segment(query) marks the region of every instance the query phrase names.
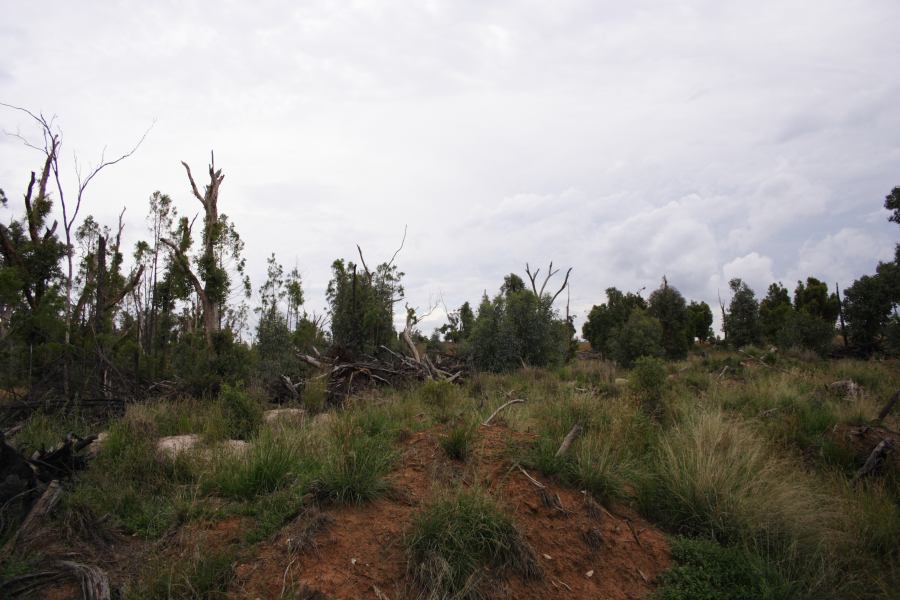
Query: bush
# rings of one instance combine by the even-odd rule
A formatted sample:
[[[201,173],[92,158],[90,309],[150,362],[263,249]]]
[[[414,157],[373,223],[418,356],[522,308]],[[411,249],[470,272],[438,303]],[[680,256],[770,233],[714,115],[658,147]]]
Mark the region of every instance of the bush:
[[[662,343],[662,327],[657,319],[650,316],[643,310],[635,309],[625,324],[614,331],[611,346],[612,357],[623,367],[630,368],[636,359],[642,356],[662,356],[663,352]]]
[[[510,569],[526,577],[533,577],[539,575],[538,566],[531,550],[514,525],[510,516],[503,512],[493,499],[480,490],[471,489],[459,491],[433,503],[416,516],[406,543],[408,555],[408,573],[426,591],[426,598],[476,598],[488,595],[481,590],[485,575],[484,570],[486,566],[498,572]]]
[[[550,295],[539,296],[524,288],[520,278],[510,274],[498,295],[491,302],[486,295],[482,299],[469,341],[469,348],[473,362],[478,369],[497,372],[514,370],[523,364],[540,367],[562,365],[573,355],[572,341],[574,330],[570,322],[559,317],[552,305]]]
[[[630,382],[634,390],[639,396],[646,411],[652,415],[657,414],[667,383],[667,374],[663,361],[657,358],[644,356],[637,359],[630,377]]]
[[[256,434],[262,422],[263,406],[257,401],[249,396],[244,390],[224,384],[219,394],[218,401],[223,414],[225,428],[224,433],[226,438],[246,440]]]

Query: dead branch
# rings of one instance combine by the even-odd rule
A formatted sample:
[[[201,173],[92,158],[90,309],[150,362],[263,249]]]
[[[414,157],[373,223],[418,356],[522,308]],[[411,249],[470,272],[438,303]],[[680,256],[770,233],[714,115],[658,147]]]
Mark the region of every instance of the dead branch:
[[[482,424],[484,426],[488,426],[495,416],[503,410],[508,407],[514,404],[520,403],[524,403],[526,399],[514,399],[505,403],[496,409]]]
[[[577,438],[581,434],[583,430],[582,426],[579,424],[575,424],[565,437],[558,450],[555,455],[557,457],[561,457],[566,453]]]
[[[79,563],[72,561],[60,561],[59,565],[65,569],[71,571],[79,581],[82,592],[82,598],[85,600],[111,600],[111,590],[108,576],[103,570],[96,566]]]
[[[5,562],[12,553],[15,547],[20,540],[26,540],[35,528],[36,524],[48,516],[59,500],[63,489],[57,480],[52,480],[46,489],[31,509],[22,523],[13,535],[0,550],[0,563]]]
[[[900,390],[897,390],[889,399],[879,412],[875,422],[882,422],[892,410],[894,406],[900,398]]]
[[[854,481],[879,471],[885,462],[888,454],[893,451],[895,447],[891,439],[885,438],[875,447],[867,459],[864,465],[854,474],[853,481]]]
[[[534,485],[539,489],[544,489],[547,487],[535,479],[522,468],[521,465],[517,465],[519,469],[526,478]]]

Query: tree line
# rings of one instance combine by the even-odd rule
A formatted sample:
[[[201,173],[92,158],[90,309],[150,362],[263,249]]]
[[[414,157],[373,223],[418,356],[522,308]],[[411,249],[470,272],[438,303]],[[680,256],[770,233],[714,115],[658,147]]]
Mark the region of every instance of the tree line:
[[[475,310],[468,302],[448,314],[447,323],[427,338],[415,328],[423,316],[406,306],[406,329],[397,332],[394,317],[404,299],[403,276],[396,263],[400,249],[388,260],[370,267],[358,247],[359,261],[335,259],[326,293],[328,312],[320,316],[305,309],[302,277],[296,268],[288,271],[271,254],[254,309],[243,244],[235,225],[220,208],[219,198],[225,177],[213,154],[200,185],[187,162],[183,164],[188,189],[203,210],[194,218],[179,214],[169,195],[155,191],[148,199],[147,235],[130,250],[132,268],[126,270],[122,215],[114,226],[100,224],[90,214],[80,219],[90,183],[103,169],[129,157],[134,150],[81,175],[73,191],[62,185],[60,158],[61,136],[53,121],[29,112],[41,129],[43,143],[30,145],[41,152],[42,166],[27,178],[22,212],[0,228],[0,384],[9,396],[96,400],[166,393],[214,394],[222,384],[254,383],[275,398],[308,374],[296,355],[330,351],[335,356],[375,355],[404,348],[404,338],[435,351],[453,352],[477,370],[506,371],[525,365],[554,367],[574,357],[577,346],[573,316],[554,307],[567,289],[572,268],[567,270],[559,287],[548,286],[559,271],[551,263],[543,278],[526,264],[524,277],[508,274],[493,297],[485,292]],[[761,343],[801,347],[825,354],[831,350],[837,320],[848,350],[864,355],[900,349],[900,244],[896,256],[844,290],[842,298],[814,277],[798,283],[792,297],[781,283],[773,283],[761,302],[740,278],[729,282],[733,295],[727,310],[722,306],[724,339],[718,340],[712,331],[713,311],[705,302],[688,301],[666,280],[645,299],[638,293],[607,289],[605,303],[592,307],[581,333],[596,351],[627,366],[643,355],[683,359],[694,344],[715,342],[738,346]],[[900,188],[895,188],[885,201],[892,221],[900,223]],[[241,338],[254,310],[257,314],[254,343]],[[62,215],[62,224],[52,218],[55,202]],[[7,196],[0,189],[0,203],[7,206]]]

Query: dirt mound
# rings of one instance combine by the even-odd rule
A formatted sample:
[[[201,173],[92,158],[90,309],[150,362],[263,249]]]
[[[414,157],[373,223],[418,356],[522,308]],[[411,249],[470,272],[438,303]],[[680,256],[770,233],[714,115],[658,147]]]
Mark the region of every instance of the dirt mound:
[[[569,598],[631,599],[648,596],[656,576],[669,566],[668,547],[663,534],[623,507],[606,510],[578,491],[562,487],[533,473],[534,483],[506,458],[511,444],[529,443],[532,438],[498,426],[480,427],[472,456],[466,464],[450,461],[439,446],[442,427],[414,434],[405,443],[399,467],[388,477],[393,489],[388,496],[367,505],[307,511],[271,539],[256,546],[254,555],[238,564],[230,598],[280,598],[286,590],[304,590],[306,597],[363,598],[393,598],[415,596],[406,579],[407,561],[402,542],[415,515],[444,484],[482,482],[507,507],[538,560],[544,577],[526,581],[514,575],[493,584],[493,598],[527,598],[564,593]]]

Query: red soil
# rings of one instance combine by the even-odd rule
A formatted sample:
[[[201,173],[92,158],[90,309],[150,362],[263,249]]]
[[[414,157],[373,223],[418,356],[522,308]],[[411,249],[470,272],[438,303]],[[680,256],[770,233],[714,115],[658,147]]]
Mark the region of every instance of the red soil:
[[[401,542],[416,514],[445,481],[462,480],[466,485],[476,480],[487,486],[509,510],[523,535],[532,547],[544,576],[527,581],[514,574],[492,583],[490,595],[497,598],[527,598],[564,595],[568,598],[634,599],[646,597],[652,589],[655,577],[669,566],[668,546],[663,534],[623,507],[610,511],[589,510],[591,502],[582,492],[560,486],[533,473],[562,508],[546,506],[537,487],[504,457],[510,443],[522,443],[533,439],[500,426],[480,427],[474,453],[465,466],[448,460],[438,444],[441,428],[415,433],[405,444],[399,468],[388,477],[394,491],[385,498],[360,506],[326,509],[330,521],[301,550],[296,548],[297,537],[309,537],[308,516],[302,516],[254,550],[254,555],[236,566],[236,580],[229,595],[233,598],[279,599],[285,589],[304,589],[309,597],[360,598],[385,598],[416,597],[418,590],[408,588],[406,556]],[[583,537],[590,530],[603,541],[593,550]]]

